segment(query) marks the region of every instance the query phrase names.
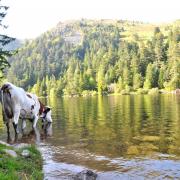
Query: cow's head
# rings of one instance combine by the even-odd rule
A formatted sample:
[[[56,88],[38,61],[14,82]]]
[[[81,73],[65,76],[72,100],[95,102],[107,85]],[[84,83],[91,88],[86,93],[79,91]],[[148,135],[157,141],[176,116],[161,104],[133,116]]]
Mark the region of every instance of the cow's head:
[[[42,118],[44,122],[47,121],[48,122],[52,122],[51,112],[51,108],[47,106],[45,106],[42,113],[40,117]]]

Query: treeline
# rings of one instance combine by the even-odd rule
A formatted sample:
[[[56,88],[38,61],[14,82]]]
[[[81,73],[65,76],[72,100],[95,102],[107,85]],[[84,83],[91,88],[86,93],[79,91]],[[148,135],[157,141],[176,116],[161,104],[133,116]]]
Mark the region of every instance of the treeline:
[[[131,33],[124,35],[127,32],[125,24],[121,22],[111,23],[96,22],[83,20],[59,25],[56,28],[44,34],[35,40],[27,41],[17,55],[10,59],[11,67],[7,74],[8,80],[16,84],[40,95],[86,95],[110,93],[128,93],[131,91],[143,93],[149,89],[156,88],[170,90],[180,88],[180,30],[179,26],[167,26],[164,32],[158,27],[154,28],[153,36],[142,39],[140,34]],[[133,22],[133,26],[137,26]]]

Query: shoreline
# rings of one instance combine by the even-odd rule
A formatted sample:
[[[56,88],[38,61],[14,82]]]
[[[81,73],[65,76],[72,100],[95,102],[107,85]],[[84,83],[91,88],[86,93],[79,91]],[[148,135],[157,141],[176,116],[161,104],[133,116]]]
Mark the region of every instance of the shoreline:
[[[114,96],[119,95],[117,96],[122,95],[152,95],[163,94],[167,94],[180,95],[180,89],[178,89],[170,91],[162,89],[154,88],[150,89],[140,89],[136,91],[129,91],[123,90],[119,93],[111,93],[105,92],[101,94],[97,94],[99,93],[94,91],[88,91],[87,89],[86,93],[77,94],[67,95],[63,95],[57,97],[60,97],[64,98],[81,97],[87,97],[104,96]],[[45,97],[50,98],[55,96],[48,95]]]
[[[0,178],[3,177],[3,179],[12,179],[16,180],[21,179],[43,179],[43,161],[41,153],[35,145],[21,143],[12,145],[4,142],[0,140]]]

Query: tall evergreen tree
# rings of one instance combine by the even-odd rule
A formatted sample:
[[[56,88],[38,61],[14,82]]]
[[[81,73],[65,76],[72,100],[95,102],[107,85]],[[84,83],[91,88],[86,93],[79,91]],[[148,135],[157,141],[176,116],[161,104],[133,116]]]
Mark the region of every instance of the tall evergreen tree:
[[[4,77],[3,76],[3,71],[5,68],[10,66],[9,61],[8,63],[7,58],[13,55],[13,51],[8,51],[5,46],[14,40],[15,40],[15,39],[6,35],[2,34],[0,34],[0,78]],[[9,7],[5,6],[4,6],[0,4],[0,28],[7,28],[7,26],[3,25],[2,22],[7,13],[7,11]],[[1,0],[0,2],[1,4]]]

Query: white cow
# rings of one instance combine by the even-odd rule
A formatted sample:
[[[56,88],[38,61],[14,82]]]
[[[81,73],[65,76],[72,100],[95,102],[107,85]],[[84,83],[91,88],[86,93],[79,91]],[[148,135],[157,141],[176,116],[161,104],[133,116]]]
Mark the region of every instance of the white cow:
[[[7,128],[8,136],[9,134],[9,125],[10,121],[12,121],[15,131],[16,134],[19,133],[18,128],[18,122],[20,117],[22,120],[22,129],[23,131],[26,126],[26,119],[32,120],[33,124],[33,128],[35,128],[40,115],[43,120],[43,121],[52,122],[51,114],[51,110],[50,108],[43,105],[35,94],[28,93],[24,91],[24,89],[17,87],[11,83],[7,82],[1,88],[1,99],[4,123],[6,124]]]

